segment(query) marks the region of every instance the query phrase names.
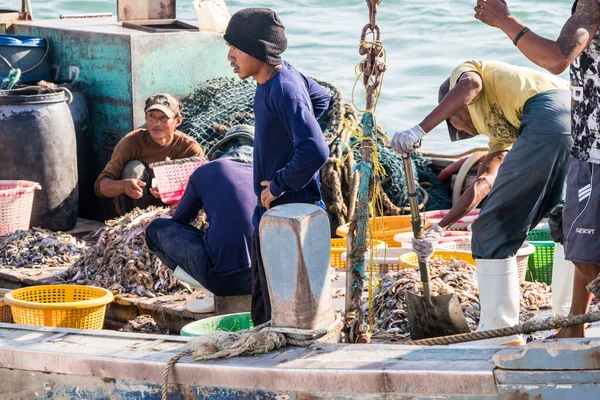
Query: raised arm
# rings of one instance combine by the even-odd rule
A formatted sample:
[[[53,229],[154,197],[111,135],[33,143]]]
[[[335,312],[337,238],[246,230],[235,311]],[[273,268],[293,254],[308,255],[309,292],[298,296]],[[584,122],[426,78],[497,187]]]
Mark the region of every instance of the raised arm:
[[[515,45],[529,60],[555,74],[561,74],[578,57],[589,44],[594,37],[600,24],[600,6],[597,0],[579,0],[574,12],[564,25],[557,40],[550,40],[540,36],[529,30],[524,31],[526,28],[525,24],[510,14],[505,0],[478,0],[475,9],[475,18],[489,25],[500,29],[514,42],[521,33]]]

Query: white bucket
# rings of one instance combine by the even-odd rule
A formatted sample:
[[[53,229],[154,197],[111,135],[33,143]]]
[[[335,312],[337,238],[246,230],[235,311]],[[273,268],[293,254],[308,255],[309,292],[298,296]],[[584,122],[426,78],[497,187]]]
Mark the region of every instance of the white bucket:
[[[196,10],[200,32],[213,32],[221,34],[224,34],[230,19],[230,14],[228,11],[225,0],[193,0],[193,3]]]

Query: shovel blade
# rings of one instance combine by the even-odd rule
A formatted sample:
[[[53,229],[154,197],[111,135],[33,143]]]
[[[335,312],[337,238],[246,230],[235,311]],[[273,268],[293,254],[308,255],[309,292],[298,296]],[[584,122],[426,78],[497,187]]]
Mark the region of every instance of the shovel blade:
[[[450,294],[431,297],[431,303],[427,302],[425,297],[406,291],[405,298],[407,306],[410,336],[412,340],[416,340],[471,332],[469,326],[466,320],[456,294]]]

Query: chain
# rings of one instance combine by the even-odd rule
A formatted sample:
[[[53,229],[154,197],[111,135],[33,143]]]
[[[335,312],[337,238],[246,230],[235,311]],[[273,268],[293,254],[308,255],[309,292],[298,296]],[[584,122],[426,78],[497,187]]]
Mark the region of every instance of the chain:
[[[369,11],[369,22],[362,30],[359,48],[359,54],[365,57],[358,66],[366,93],[366,107],[361,123],[363,133],[360,148],[362,160],[356,167],[360,176],[358,199],[355,216],[350,226],[348,238],[348,252],[350,260],[346,278],[347,285],[346,292],[346,314],[344,330],[347,342],[354,343],[368,343],[370,339],[370,327],[365,319],[365,313],[362,307],[362,294],[365,280],[364,263],[367,246],[367,228],[369,217],[369,205],[375,191],[375,170],[376,148],[374,139],[377,129],[373,114],[375,110],[386,68],[384,47],[381,41],[381,33],[377,21],[377,7],[382,0],[366,0]]]
[[[384,73],[387,68],[384,58],[384,49],[381,40],[381,32],[376,20],[377,14],[377,7],[381,2],[381,0],[365,0],[369,9],[369,23],[364,26],[362,30],[359,49],[359,54],[366,57],[359,65],[359,70],[363,77],[363,84],[366,90],[366,112],[373,112],[376,106],[376,102],[382,82]],[[368,35],[372,35],[372,40],[367,41]]]

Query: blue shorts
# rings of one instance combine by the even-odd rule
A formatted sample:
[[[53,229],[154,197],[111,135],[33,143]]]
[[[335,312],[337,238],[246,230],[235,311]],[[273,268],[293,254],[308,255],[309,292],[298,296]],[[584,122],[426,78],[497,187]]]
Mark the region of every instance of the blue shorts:
[[[563,211],[563,225],[565,258],[570,261],[579,263],[600,264],[600,165],[583,161],[571,156],[568,169],[566,199]]]

